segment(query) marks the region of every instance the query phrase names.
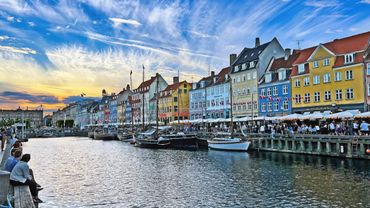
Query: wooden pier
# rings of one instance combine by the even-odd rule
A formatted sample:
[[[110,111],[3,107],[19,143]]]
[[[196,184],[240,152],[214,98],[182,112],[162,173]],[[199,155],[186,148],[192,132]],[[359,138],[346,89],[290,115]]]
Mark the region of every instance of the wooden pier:
[[[258,134],[250,133],[245,138],[251,141],[251,149],[255,150],[293,153],[302,154],[306,154],[328,156],[364,159],[370,159],[370,154],[365,153],[370,150],[370,136],[340,136],[332,135],[310,134],[294,134],[290,135],[282,134],[274,134],[273,136],[270,134]]]

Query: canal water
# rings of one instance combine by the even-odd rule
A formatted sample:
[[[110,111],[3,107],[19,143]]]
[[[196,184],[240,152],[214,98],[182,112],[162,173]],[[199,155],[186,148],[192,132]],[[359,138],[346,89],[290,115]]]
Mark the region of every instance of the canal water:
[[[70,137],[68,138],[33,139],[24,144],[25,153],[31,153],[30,167],[34,170],[36,180],[45,188],[40,193],[40,198],[46,202],[39,207],[221,207],[370,207],[370,161],[354,160],[277,153],[255,152],[247,153],[239,152],[207,151],[157,150],[137,148],[129,144],[116,141],[98,141],[85,138]]]

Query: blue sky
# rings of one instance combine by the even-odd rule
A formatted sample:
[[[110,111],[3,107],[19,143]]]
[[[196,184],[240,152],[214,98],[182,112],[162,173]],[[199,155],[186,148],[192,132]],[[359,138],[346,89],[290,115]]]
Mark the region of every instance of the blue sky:
[[[330,0],[267,0],[253,1],[249,0],[231,1],[227,0],[177,1],[143,1],[99,0],[48,1],[0,0],[0,109],[23,105],[37,106],[46,100],[51,109],[64,105],[66,101],[71,100],[83,92],[92,97],[99,96],[103,87],[110,92],[117,92],[129,83],[129,71],[133,70],[134,87],[137,87],[141,78],[141,66],[145,65],[147,78],[157,72],[161,73],[168,81],[180,71],[181,79],[194,81],[207,74],[209,69],[217,71],[228,65],[229,53],[238,53],[245,47],[252,47],[256,36],[260,37],[263,44],[276,36],[284,48],[297,48],[297,40],[300,40],[301,48],[308,47],[337,38],[348,36],[370,30],[370,0],[346,0],[340,1]]]

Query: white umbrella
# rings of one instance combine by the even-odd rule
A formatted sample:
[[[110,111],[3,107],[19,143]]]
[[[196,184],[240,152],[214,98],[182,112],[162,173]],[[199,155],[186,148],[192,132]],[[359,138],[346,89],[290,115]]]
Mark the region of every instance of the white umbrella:
[[[295,114],[291,114],[286,116],[281,117],[280,120],[297,120],[303,115],[299,114],[293,113]]]
[[[344,112],[340,112],[328,115],[323,118],[330,119],[346,119],[353,118],[355,114],[353,112],[349,111],[342,111]]]
[[[309,119],[312,120],[322,119],[324,116],[322,113],[318,112],[315,112],[309,116]]]
[[[254,117],[253,120],[265,120],[266,117],[264,116],[260,116],[258,117]]]
[[[370,112],[365,112],[358,114],[353,117],[357,118],[370,118]]]
[[[275,116],[277,117],[265,117],[264,121],[265,120],[268,121],[275,121],[280,119],[282,117],[278,116]]]
[[[243,121],[241,122],[246,121],[252,120],[251,119],[251,117],[246,116],[246,117],[239,118],[238,121]]]

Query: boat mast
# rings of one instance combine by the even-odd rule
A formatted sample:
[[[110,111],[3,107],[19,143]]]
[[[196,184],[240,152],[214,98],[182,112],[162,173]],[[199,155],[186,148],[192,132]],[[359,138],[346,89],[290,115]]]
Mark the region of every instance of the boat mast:
[[[230,109],[230,120],[231,134],[231,138],[234,138],[234,134],[233,119],[233,100],[232,96],[233,98],[232,82],[231,75],[230,77],[232,68],[233,67],[229,66],[231,67],[230,72],[228,75],[230,85],[229,83],[229,88],[230,92],[229,90],[230,106],[231,106]]]
[[[156,133],[158,136],[158,131],[159,125],[158,121],[159,111],[159,75],[160,74],[156,73],[156,95],[155,93],[156,97]]]
[[[180,130],[180,107],[181,101],[180,103],[181,98],[180,91],[180,86],[181,88],[180,84],[179,69],[178,71],[178,91],[177,89],[178,95],[178,120],[177,118],[178,122],[178,127]]]
[[[133,113],[132,98],[132,93],[131,93],[128,98],[129,98],[129,102],[131,110],[131,130],[133,131],[134,124],[133,117]],[[132,81],[132,71],[131,69],[130,76],[130,84],[131,88],[130,86],[130,92],[132,88],[133,90]]]
[[[144,98],[144,92],[142,92],[142,102],[143,100],[142,105],[142,128],[144,131],[145,127],[145,119],[144,112],[145,114],[144,107],[145,109],[144,103],[145,105]],[[145,76],[144,72],[145,68],[143,64],[142,68],[143,66],[143,75],[142,80],[143,78],[143,84],[144,82]]]

